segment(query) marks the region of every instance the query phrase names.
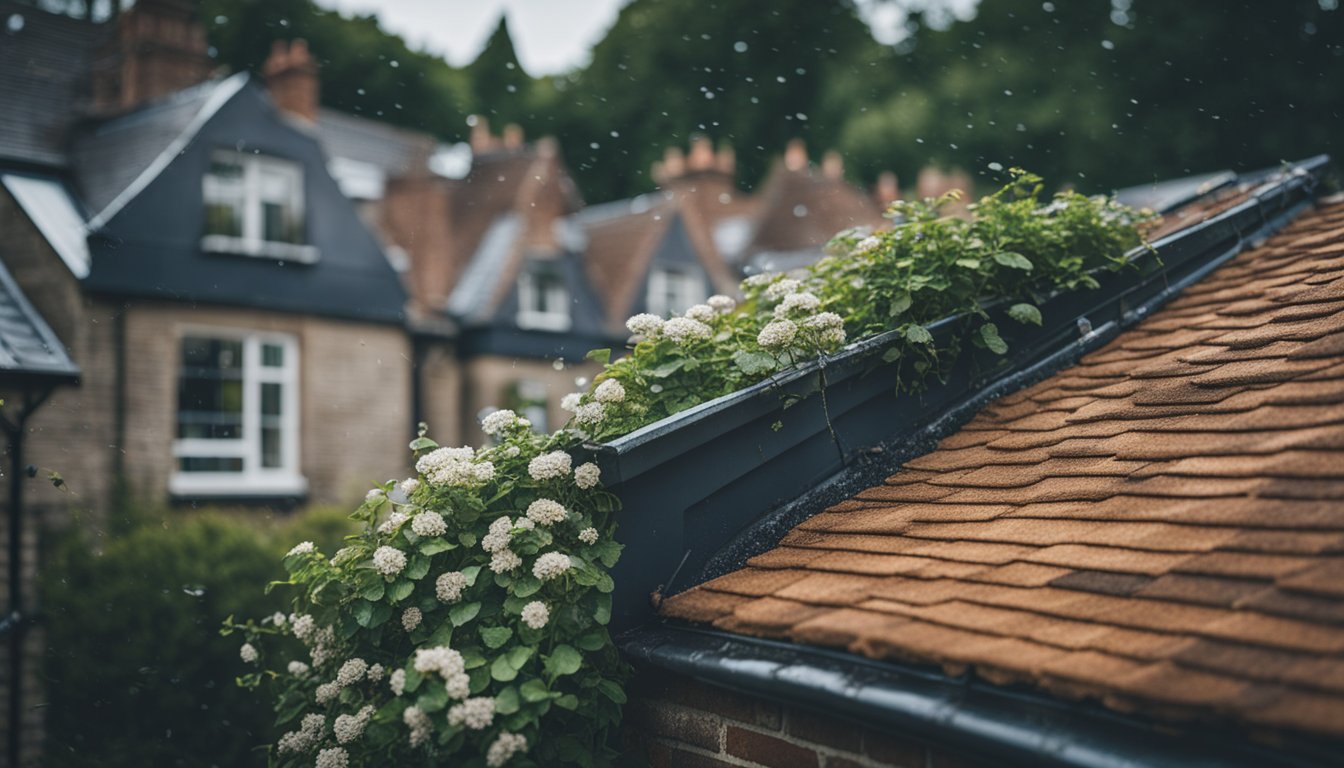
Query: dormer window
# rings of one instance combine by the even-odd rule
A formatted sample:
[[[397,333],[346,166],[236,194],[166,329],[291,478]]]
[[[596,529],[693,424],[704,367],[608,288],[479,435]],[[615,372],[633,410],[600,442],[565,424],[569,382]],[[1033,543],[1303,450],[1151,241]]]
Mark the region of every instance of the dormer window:
[[[656,267],[650,273],[647,290],[646,305],[648,312],[663,317],[682,312],[691,306],[706,300],[706,291],[703,278],[697,273],[687,270],[670,268]]]
[[[570,329],[570,296],[562,274],[556,264],[547,262],[531,262],[525,266],[519,277],[518,290],[519,307],[516,321],[520,328],[559,331]]]
[[[308,262],[317,261],[317,250],[306,242],[303,170],[298,163],[262,155],[221,150],[212,153],[209,167],[203,179],[205,222],[202,248],[208,252],[236,254]]]

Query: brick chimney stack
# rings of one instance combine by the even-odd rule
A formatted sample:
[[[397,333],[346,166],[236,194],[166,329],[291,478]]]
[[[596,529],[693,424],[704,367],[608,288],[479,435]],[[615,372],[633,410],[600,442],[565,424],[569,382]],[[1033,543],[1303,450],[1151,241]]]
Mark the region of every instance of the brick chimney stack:
[[[121,113],[160,99],[209,79],[216,64],[209,56],[205,30],[198,17],[197,4],[189,0],[140,0],[116,18],[115,33],[95,54],[91,66],[93,112],[102,115]]]
[[[515,151],[524,148],[525,138],[524,131],[521,126],[512,123],[505,125],[503,132],[503,145],[506,150]]]
[[[312,123],[317,122],[319,103],[319,88],[318,65],[311,55],[306,40],[296,39],[291,42],[279,40],[273,42],[271,52],[263,68],[263,74],[273,102],[284,112]]]
[[[687,164],[689,172],[700,172],[712,170],[716,167],[715,155],[712,141],[705,135],[697,135],[692,137]]]
[[[501,143],[491,132],[488,118],[480,115],[473,115],[468,117],[468,123],[470,127],[469,144],[474,154],[481,154],[497,150]]]
[[[874,197],[879,206],[885,209],[888,204],[901,198],[897,175],[891,171],[884,171],[879,176],[874,191]]]
[[[724,144],[720,149],[716,157],[716,167],[719,172],[729,176],[735,176],[735,152],[731,145]]]
[[[802,171],[807,169],[809,161],[805,143],[801,138],[794,138],[788,142],[784,156],[784,163],[787,170],[794,171]]]
[[[822,171],[825,178],[832,180],[842,180],[844,175],[844,162],[842,156],[837,152],[833,150],[829,150],[823,155],[822,166]]]

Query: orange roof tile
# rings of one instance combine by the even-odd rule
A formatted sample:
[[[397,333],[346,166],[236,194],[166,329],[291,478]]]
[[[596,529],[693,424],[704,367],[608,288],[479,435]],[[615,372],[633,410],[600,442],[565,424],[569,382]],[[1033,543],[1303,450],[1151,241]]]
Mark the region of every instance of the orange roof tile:
[[[838,647],[870,657],[937,664],[952,672],[972,667],[993,682],[1028,682],[1061,696],[1096,698],[1115,708],[1166,717],[1222,719],[1271,729],[1344,737],[1344,203],[1307,213],[1258,247],[1238,255],[1149,318],[1068,370],[986,406],[970,423],[888,480],[807,520],[743,569],[664,600],[662,614],[735,632]],[[1236,189],[1162,226],[1186,225],[1245,197]]]

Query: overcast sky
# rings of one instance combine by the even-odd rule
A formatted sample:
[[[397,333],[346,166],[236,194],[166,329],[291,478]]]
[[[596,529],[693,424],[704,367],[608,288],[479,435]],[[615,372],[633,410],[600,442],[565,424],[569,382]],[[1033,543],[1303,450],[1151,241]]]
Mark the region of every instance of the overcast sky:
[[[377,14],[384,29],[402,36],[413,48],[439,54],[456,67],[473,61],[503,13],[507,14],[520,65],[532,76],[561,73],[585,65],[589,49],[605,35],[628,0],[316,0],[320,5],[347,13]],[[900,4],[875,0],[858,0],[878,39],[890,43],[900,38],[904,17]],[[916,5],[944,6],[956,17],[969,18],[978,0],[917,0]]]

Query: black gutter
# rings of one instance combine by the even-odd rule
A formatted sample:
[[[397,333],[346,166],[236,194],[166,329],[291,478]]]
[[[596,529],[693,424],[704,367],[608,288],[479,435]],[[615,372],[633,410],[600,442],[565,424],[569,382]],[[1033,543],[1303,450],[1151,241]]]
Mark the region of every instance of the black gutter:
[[[636,629],[617,638],[618,646],[638,667],[644,665],[789,706],[811,710],[883,732],[897,732],[965,756],[986,760],[989,764],[1051,768],[1229,768],[1241,766],[1299,768],[1340,763],[1337,747],[1294,738],[1295,754],[1272,750],[1248,740],[1244,731],[1228,726],[1183,728],[1119,715],[1092,704],[1071,702],[981,681],[970,674],[954,677],[907,665],[874,661],[848,653],[691,628],[661,626]]]

